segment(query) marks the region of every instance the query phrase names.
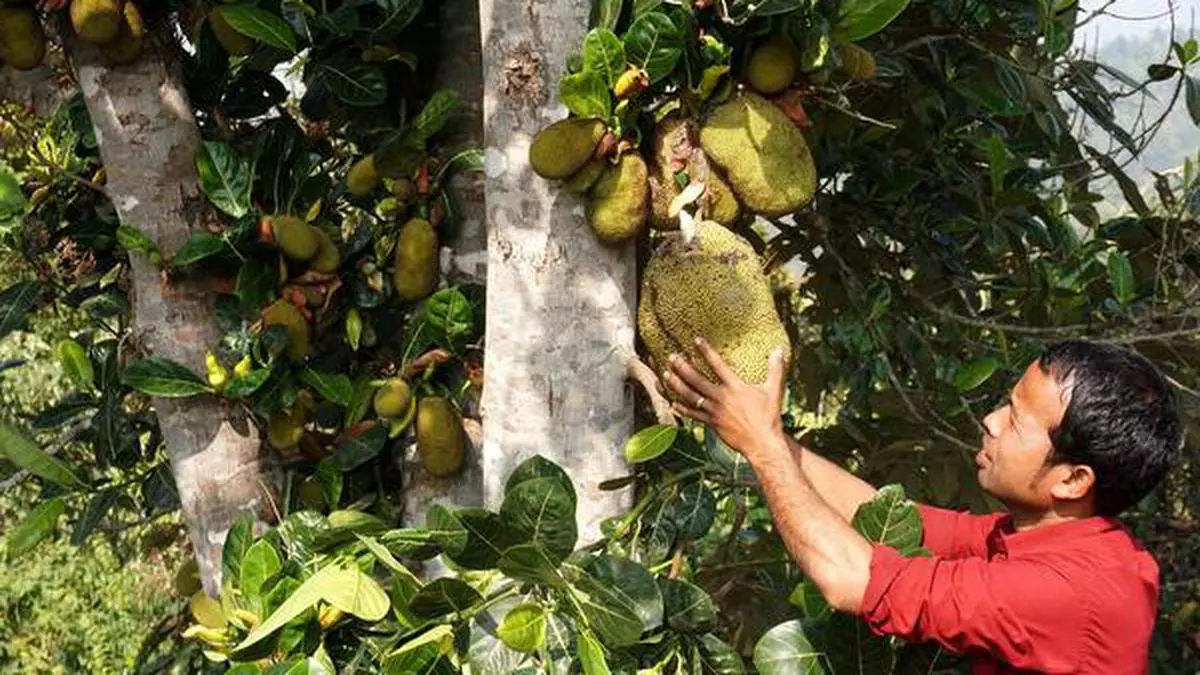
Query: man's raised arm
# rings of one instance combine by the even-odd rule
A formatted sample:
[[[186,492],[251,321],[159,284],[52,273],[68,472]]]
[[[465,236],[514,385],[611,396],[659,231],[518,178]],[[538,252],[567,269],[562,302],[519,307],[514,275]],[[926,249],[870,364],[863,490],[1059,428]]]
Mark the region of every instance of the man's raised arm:
[[[854,475],[837,464],[809,450],[793,439],[788,438],[788,444],[796,461],[816,492],[836,513],[849,523],[861,504],[874,498],[877,492],[876,488]]]

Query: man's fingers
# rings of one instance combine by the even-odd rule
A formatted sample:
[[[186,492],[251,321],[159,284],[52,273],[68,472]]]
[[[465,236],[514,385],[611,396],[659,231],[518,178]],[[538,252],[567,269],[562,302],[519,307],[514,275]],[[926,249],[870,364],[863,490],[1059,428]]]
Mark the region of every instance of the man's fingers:
[[[685,357],[673,354],[670,360],[670,368],[686,385],[702,395],[712,397],[716,392],[718,386],[709,380],[692,366]]]
[[[765,384],[767,389],[771,396],[777,399],[782,399],[783,382],[785,371],[785,364],[783,350],[777,349],[770,354],[768,365],[768,376]]]
[[[711,425],[711,418],[705,410],[700,410],[688,405],[675,401],[672,405],[673,409],[679,414],[707,425]]]
[[[695,407],[697,403],[701,403],[702,408],[704,395],[699,393],[692,388],[681,378],[676,374],[668,371],[663,373],[662,380],[671,393],[677,398],[685,402],[689,405]]]
[[[698,350],[718,379],[718,382],[724,384],[734,384],[741,381],[739,377],[728,366],[723,359],[703,338],[697,337],[695,343]]]

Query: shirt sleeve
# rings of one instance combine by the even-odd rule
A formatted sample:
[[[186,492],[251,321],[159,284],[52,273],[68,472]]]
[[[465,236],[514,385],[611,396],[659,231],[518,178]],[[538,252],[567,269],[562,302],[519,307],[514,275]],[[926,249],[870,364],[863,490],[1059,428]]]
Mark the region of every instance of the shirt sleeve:
[[[875,633],[894,635],[911,642],[935,642],[952,652],[969,655],[989,655],[1015,667],[1046,673],[1065,673],[1076,671],[1079,637],[1073,629],[1083,622],[1068,619],[1083,606],[1069,582],[1052,568],[1042,563],[1024,560],[989,561],[975,556],[954,560],[938,557],[906,558],[890,547],[874,546],[869,581],[859,613]]]
[[[979,515],[933,507],[922,504],[918,506],[923,522],[923,545],[935,555],[953,559],[969,557],[987,557],[987,538],[1005,515],[1001,514]]]

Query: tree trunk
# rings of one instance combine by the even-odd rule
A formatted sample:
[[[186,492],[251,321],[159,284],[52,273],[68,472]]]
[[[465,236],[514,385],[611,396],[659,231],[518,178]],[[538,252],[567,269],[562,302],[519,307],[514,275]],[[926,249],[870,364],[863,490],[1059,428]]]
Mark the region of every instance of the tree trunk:
[[[495,509],[502,503],[504,480],[519,463],[537,453],[560,464],[576,482],[581,543],[597,538],[600,522],[629,506],[628,491],[601,492],[599,482],[628,473],[620,451],[633,426],[632,398],[623,385],[635,335],[636,264],[634,247],[609,248],[601,245],[585,223],[582,201],[533,173],[526,158],[533,133],[566,114],[557,101],[557,86],[569,55],[577,51],[588,24],[590,0],[562,0],[545,4],[528,0],[480,0],[483,43],[485,175],[488,239],[485,380],[482,403],[484,426],[483,462],[485,503]]]
[[[479,30],[479,6],[477,0],[445,0],[442,9],[441,51],[437,74],[438,85],[454,91],[460,96],[459,111],[441,135],[446,159],[458,152],[480,147],[482,143],[482,116],[483,98]],[[415,449],[406,457],[405,483],[403,487],[404,525],[423,526],[430,506],[439,503],[461,506],[481,506],[483,502],[483,476],[479,453],[481,434],[478,423],[470,417],[478,414],[476,402],[472,399],[464,402],[468,435],[474,447],[466,459],[463,472],[449,479],[434,478],[422,471]],[[459,234],[453,241],[444,242],[454,253],[445,266],[448,279],[481,283],[485,282],[487,245],[482,174],[475,172],[460,172],[452,180],[449,187],[459,209]],[[427,576],[440,576],[445,571],[435,560],[425,565]]]
[[[78,82],[84,94],[107,175],[107,189],[122,224],[139,229],[156,243],[165,258],[173,254],[199,228],[209,208],[200,192],[194,157],[201,141],[190,104],[176,70],[169,66],[160,45],[148,36],[142,57],[129,66],[109,68],[91,46],[76,40],[73,51]],[[220,586],[222,545],[230,524],[245,510],[262,517],[272,493],[261,456],[257,428],[246,418],[224,410],[218,398],[203,396],[184,399],[155,398],[153,402],[167,448],[181,505],[206,590],[215,596]],[[212,293],[195,280],[180,277],[167,280],[143,255],[131,254],[135,334],[147,355],[166,357],[203,374],[205,352],[222,338],[215,320]]]

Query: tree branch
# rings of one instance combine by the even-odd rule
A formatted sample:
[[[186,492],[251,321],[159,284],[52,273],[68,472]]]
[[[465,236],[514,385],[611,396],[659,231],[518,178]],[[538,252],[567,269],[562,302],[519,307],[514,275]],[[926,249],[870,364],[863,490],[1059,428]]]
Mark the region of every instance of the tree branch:
[[[675,425],[677,421],[671,404],[659,391],[660,382],[656,373],[635,354],[625,353],[628,377],[640,384],[649,397],[657,420],[660,424]]]

